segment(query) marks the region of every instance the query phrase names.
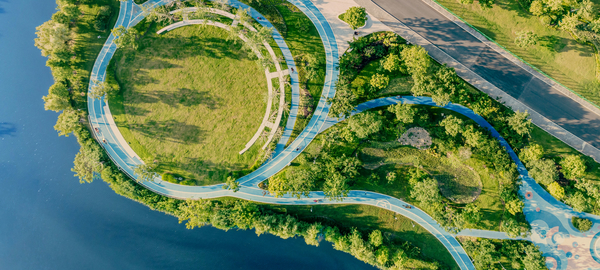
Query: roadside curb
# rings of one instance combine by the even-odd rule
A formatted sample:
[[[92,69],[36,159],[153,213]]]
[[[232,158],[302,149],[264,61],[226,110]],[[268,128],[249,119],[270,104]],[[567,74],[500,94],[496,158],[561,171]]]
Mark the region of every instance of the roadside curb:
[[[529,107],[508,94],[480,76],[462,64],[420,35],[412,30],[379,6],[370,0],[353,0],[358,4],[366,8],[368,12],[387,25],[398,34],[410,42],[424,47],[429,53],[432,58],[441,63],[445,63],[449,66],[454,68],[459,76],[472,85],[481,91],[500,101],[505,105],[516,111],[527,111],[530,115],[533,124],[539,127],[583,154],[592,157],[595,161],[600,162],[600,150],[581,139],[565,129]],[[485,44],[489,46],[490,41],[486,39]],[[545,77],[544,83],[549,79]],[[536,72],[540,77],[542,74]],[[508,53],[504,51],[503,55]],[[525,64],[519,61],[523,66]],[[600,116],[600,109],[598,113]],[[569,91],[573,96],[574,94]]]

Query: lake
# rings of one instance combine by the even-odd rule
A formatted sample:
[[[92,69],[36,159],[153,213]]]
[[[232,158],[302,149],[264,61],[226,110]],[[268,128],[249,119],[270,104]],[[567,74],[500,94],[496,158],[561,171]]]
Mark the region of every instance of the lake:
[[[56,3],[50,0],[0,0],[0,265],[1,269],[227,269],[374,269],[349,255],[335,250],[326,242],[319,248],[306,245],[303,239],[282,239],[269,235],[256,236],[254,231],[222,231],[210,227],[188,230],[173,217],[151,210],[145,206],[115,194],[104,182],[98,180],[91,184],[81,184],[70,170],[79,147],[74,137],[58,137],[53,127],[59,114],[49,111],[44,111],[42,97],[53,82],[49,69],[45,65],[46,60],[34,46],[35,28],[50,18],[55,9]]]

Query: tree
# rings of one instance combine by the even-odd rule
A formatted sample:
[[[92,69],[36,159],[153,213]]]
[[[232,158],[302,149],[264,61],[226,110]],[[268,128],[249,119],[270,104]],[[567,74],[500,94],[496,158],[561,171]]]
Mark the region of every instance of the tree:
[[[137,181],[143,182],[148,181],[152,181],[155,179],[154,178],[158,177],[158,174],[154,171],[155,167],[153,164],[149,164],[143,163],[145,164],[140,164],[135,166],[134,169],[134,175],[138,177]]]
[[[421,203],[421,205],[428,205],[440,201],[441,199],[438,188],[437,181],[433,179],[427,177],[424,181],[418,182],[413,186],[410,193],[412,198],[413,198]]]
[[[397,178],[397,176],[395,172],[389,172],[386,176],[386,181],[387,179],[388,184],[391,184],[395,182]]]
[[[423,47],[417,46],[411,46],[406,48],[401,52],[401,56],[403,61],[407,67],[408,71],[413,77],[416,75],[421,75],[426,74],[431,65],[431,60],[427,52]]]
[[[511,215],[516,215],[523,212],[524,203],[518,198],[515,198],[506,202],[505,207]]]
[[[560,12],[564,9],[564,0],[545,0],[545,2],[550,9],[551,11]]]
[[[375,257],[376,255],[376,261],[379,265],[384,266],[386,265],[389,260],[389,248],[386,246],[381,246],[376,252]]]
[[[387,87],[389,83],[389,77],[385,75],[377,73],[372,76],[370,82],[371,87],[372,87],[377,91],[381,90]]]
[[[275,176],[268,179],[268,189],[269,193],[277,198],[284,196],[288,191],[289,183],[288,185],[287,179],[281,176]]]
[[[533,161],[528,164],[530,168],[529,172],[531,177],[537,182],[545,185],[549,185],[554,182],[558,177],[558,173],[554,161],[547,159],[538,159],[540,160]]]
[[[529,10],[534,16],[540,16],[544,14],[545,12],[544,4],[543,4],[542,0],[533,0],[535,1],[531,2]]]
[[[342,20],[349,24],[352,29],[355,30],[365,25],[367,18],[367,14],[365,8],[361,7],[355,7],[357,6],[349,8],[343,15],[342,13]]]
[[[508,125],[518,134],[522,136],[525,135],[529,135],[532,125],[531,120],[527,118],[529,116],[527,112],[522,112],[516,111],[513,115],[508,118]]]
[[[315,185],[316,177],[312,171],[304,169],[300,169],[296,170],[288,170],[286,177],[288,179],[288,183],[291,196],[295,196],[299,199],[303,196],[308,197],[309,193],[313,189]]]
[[[197,200],[188,200],[180,204],[178,208],[178,212],[177,216],[179,220],[179,223],[186,221],[186,229],[192,229],[196,227],[201,227],[210,223],[210,217],[212,213],[212,205],[211,201]]]
[[[523,253],[526,255],[522,257],[522,260],[524,265],[524,269],[546,269],[545,260],[545,259],[540,252],[538,247],[532,244],[528,244],[523,248]]]
[[[477,224],[481,220],[482,216],[481,209],[474,203],[468,203],[462,213],[462,215],[466,221],[467,221],[473,224]]]
[[[42,97],[45,102],[45,109],[48,110],[56,111],[56,112],[71,108],[68,90],[64,84],[60,83],[54,83],[49,89],[49,95]]]
[[[529,146],[524,148],[519,154],[519,156],[520,160],[526,164],[530,163],[528,162],[536,161],[542,158],[544,154],[544,151],[542,146],[538,144],[530,144]]]
[[[549,185],[548,186],[548,190],[550,194],[554,197],[559,200],[563,199],[565,197],[565,193],[564,188],[559,185],[558,182],[553,182]]]
[[[334,98],[328,98],[327,101],[330,105],[329,114],[331,117],[338,118],[342,118],[349,117],[351,113],[354,109],[354,103],[356,99],[355,95],[348,89],[347,85],[342,88],[340,83],[336,83],[336,88],[337,90]]]
[[[456,117],[452,115],[449,115],[440,122],[440,125],[444,127],[445,129],[446,134],[450,135],[450,136],[454,137],[460,133],[462,128],[463,128],[464,124],[463,120]]]
[[[584,0],[579,3],[579,9],[577,10],[577,14],[580,19],[587,22],[590,22],[594,20],[595,15],[597,12],[595,8],[593,3],[589,0]]]
[[[408,104],[407,104],[398,103],[389,107],[388,106],[388,110],[396,115],[396,119],[405,124],[408,124],[413,123],[417,110],[412,106]]]
[[[230,10],[229,1],[227,0],[216,0],[217,8],[228,12]]]
[[[470,146],[475,148],[479,148],[485,143],[485,139],[484,135],[481,131],[474,129],[476,128],[472,125],[468,125],[466,129],[462,132],[462,134],[465,140],[465,143]]]
[[[383,127],[383,123],[380,116],[374,112],[366,112],[353,116],[348,122],[348,128],[360,139],[365,139],[371,135],[379,132]]]
[[[323,191],[325,195],[329,200],[342,201],[344,196],[345,198],[349,191],[349,187],[347,183],[348,179],[338,172],[333,172],[335,173],[330,174],[326,180],[323,187]]]
[[[69,137],[69,134],[75,131],[82,126],[79,124],[80,117],[79,113],[75,110],[71,109],[67,109],[62,112],[59,116],[56,124],[54,128],[59,134],[59,136],[64,136]]]
[[[62,24],[68,24],[70,19],[64,12],[61,11],[54,13],[51,18],[52,20],[53,21]]]
[[[585,161],[578,155],[567,155],[561,160],[560,164],[562,168],[562,171],[566,179],[578,179],[584,176],[586,168]]]
[[[114,89],[105,81],[99,82],[101,81],[93,80],[91,89],[87,95],[93,99],[100,99],[103,97],[109,98],[111,94],[112,94]]]
[[[389,72],[394,72],[400,70],[401,61],[400,57],[396,54],[395,53],[391,53],[382,60],[381,65],[382,63],[382,68]]]
[[[496,263],[495,259],[496,255],[496,249],[494,245],[490,240],[486,239],[481,239],[477,248],[473,252],[474,264],[476,269],[495,269],[493,267]]]
[[[495,0],[478,0],[480,5],[482,9],[492,8],[492,7],[495,2]]]
[[[90,183],[93,181],[95,174],[100,174],[104,167],[101,161],[102,155],[102,151],[99,146],[91,141],[88,143],[81,145],[80,151],[76,156],[74,162],[74,166],[71,171],[75,172],[75,176],[79,177],[81,183],[85,182]]]
[[[74,20],[78,18],[81,14],[81,12],[78,6],[71,4],[67,5],[65,5],[61,7],[62,12],[67,16],[69,20]]]
[[[136,41],[138,36],[138,32],[136,29],[132,28],[126,28],[123,26],[119,26],[119,27],[112,29],[111,32],[115,37],[114,42],[117,46],[117,48],[128,48],[137,49],[138,45]]]
[[[372,246],[377,247],[379,247],[383,242],[383,238],[382,234],[380,230],[373,230],[369,235],[369,242]]]
[[[565,16],[564,16],[561,21],[559,25],[562,30],[569,31],[573,32],[572,31],[576,30],[576,29],[581,22],[579,20],[577,15],[573,13],[570,14]]]
[[[318,235],[321,231],[323,227],[320,223],[312,223],[307,229],[304,235],[305,240],[306,244],[310,245],[319,246]]]
[[[588,200],[584,194],[580,191],[576,191],[574,195],[570,196],[565,199],[565,203],[566,203],[572,207],[575,211],[582,212],[587,212],[592,204],[587,202],[589,201]],[[590,200],[591,203],[593,200]]]
[[[539,39],[537,35],[532,31],[528,31],[525,30],[517,32],[517,36],[515,38],[514,43],[519,47],[523,48],[532,46],[537,44],[537,42]]]
[[[234,178],[230,176],[228,176],[223,186],[223,189],[231,190],[234,192],[240,191],[239,190],[239,182]]]
[[[41,50],[43,56],[49,56],[53,51],[60,50],[68,50],[68,47],[66,43],[70,38],[69,28],[63,24],[58,23],[51,20],[45,22],[41,25],[36,28],[36,34],[38,37],[34,39],[35,43],[35,46]]]
[[[509,218],[505,219],[502,223],[501,231],[506,232],[508,236],[512,237],[516,237],[521,236],[521,231],[522,233],[521,227],[518,223],[514,218],[515,217],[510,216]]]

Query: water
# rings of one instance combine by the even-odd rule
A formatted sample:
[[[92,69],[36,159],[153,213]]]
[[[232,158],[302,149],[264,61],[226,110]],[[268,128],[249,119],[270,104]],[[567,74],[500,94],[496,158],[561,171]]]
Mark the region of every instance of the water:
[[[57,117],[56,113],[43,110],[42,97],[52,83],[52,78],[38,49],[33,46],[35,27],[49,19],[55,8],[54,0],[0,0],[0,269],[220,269],[373,269],[345,253],[334,251],[328,242],[318,248],[306,245],[302,239],[283,240],[270,235],[256,236],[253,231],[233,231],[226,232],[208,227],[189,231],[174,218],[151,210],[140,204],[115,194],[105,183],[98,181],[91,184],[79,184],[70,169],[79,147],[74,137],[58,137],[53,127]]]

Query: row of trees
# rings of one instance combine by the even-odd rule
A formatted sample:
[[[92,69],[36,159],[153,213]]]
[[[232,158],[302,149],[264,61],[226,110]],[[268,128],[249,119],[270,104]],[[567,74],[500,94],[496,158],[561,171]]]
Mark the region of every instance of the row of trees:
[[[290,215],[278,214],[273,213],[252,202],[240,200],[192,200],[182,201],[155,194],[129,179],[110,165],[102,169],[101,177],[119,194],[145,204],[154,210],[162,211],[179,218],[180,223],[185,223],[188,229],[210,225],[223,230],[236,229],[255,229],[257,235],[268,233],[285,239],[299,236],[304,238],[307,244],[318,246],[322,239],[332,243],[336,249],[349,253],[361,260],[375,266],[392,269],[401,269],[407,260],[421,260],[419,249],[404,242],[387,240],[379,230],[373,230],[364,235],[356,229],[341,228],[334,226],[325,226],[317,222],[308,223],[297,219]],[[440,266],[435,262],[421,262],[430,269],[436,269]]]
[[[509,266],[513,269],[518,269],[539,270],[546,269],[545,260],[538,248],[532,243],[524,241],[508,240],[494,240],[484,239],[468,240],[461,241],[466,251],[473,259],[476,269],[482,269],[499,270],[506,269],[505,266]],[[501,261],[502,256],[509,259],[508,265],[504,265]]]
[[[358,98],[355,92],[349,91],[352,80],[366,63],[379,59],[382,67],[386,72],[394,72],[411,76],[414,82],[411,92],[416,96],[429,95],[440,107],[450,102],[458,103],[467,106],[489,121],[513,147],[525,147],[532,126],[526,113],[511,111],[483,93],[470,91],[453,69],[434,63],[422,47],[405,45],[398,42],[384,50],[382,54],[374,57],[368,55],[366,48],[377,46],[380,39],[367,36],[350,45],[353,50],[345,53],[340,60],[340,78],[335,99],[330,99],[332,116],[349,115],[354,106],[363,101],[365,97]],[[515,166],[505,150],[495,138],[491,137],[489,131],[453,116],[449,116],[439,122],[438,128],[421,112],[417,113],[417,109],[410,105],[397,104],[388,108],[396,117],[396,125],[384,124],[382,130],[393,130],[392,126],[396,126],[399,131],[404,130],[405,125],[417,125],[428,127],[438,139],[434,139],[435,149],[441,155],[451,152],[457,153],[462,150],[472,151],[477,158],[484,161],[500,175],[501,197],[508,210],[501,228],[512,235],[519,235],[526,227],[522,213],[523,205],[517,193],[517,174]],[[443,207],[429,209],[434,213],[441,213],[437,220],[450,226],[460,228],[461,221],[454,222],[443,216]],[[419,188],[427,187],[434,191],[433,185],[420,184]],[[384,36],[384,34],[375,34],[375,36]]]
[[[106,167],[107,157],[102,149],[91,137],[89,132],[84,125],[86,121],[85,101],[89,71],[84,69],[82,64],[85,63],[84,55],[75,54],[75,48],[85,44],[78,44],[79,40],[76,28],[80,30],[80,25],[90,23],[81,15],[80,4],[88,4],[93,8],[100,10],[97,16],[108,22],[112,12],[110,6],[96,6],[93,1],[57,0],[57,12],[53,14],[52,19],[37,27],[35,44],[41,51],[42,55],[49,57],[46,63],[50,68],[55,82],[49,89],[48,95],[43,97],[45,104],[45,109],[60,112],[55,128],[60,136],[69,136],[72,132],[76,136],[81,148],[74,161],[74,166],[72,170],[81,182],[90,182]],[[105,83],[95,81],[92,88],[91,95],[97,98],[113,92],[115,88]]]

